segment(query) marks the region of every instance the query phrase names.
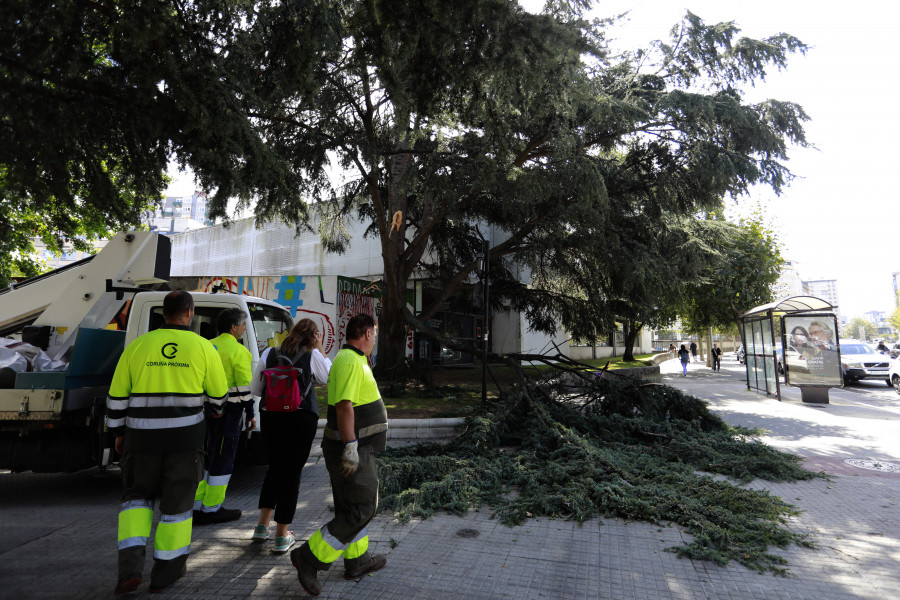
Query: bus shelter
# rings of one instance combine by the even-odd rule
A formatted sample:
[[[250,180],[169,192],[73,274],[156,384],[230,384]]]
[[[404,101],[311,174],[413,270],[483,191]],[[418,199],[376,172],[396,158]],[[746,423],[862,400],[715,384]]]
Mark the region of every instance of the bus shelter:
[[[743,335],[746,359],[745,364],[748,389],[755,389],[775,396],[781,401],[781,382],[778,375],[783,372],[786,385],[800,388],[803,402],[828,403],[828,389],[843,386],[839,345],[837,341],[837,319],[831,304],[820,298],[809,296],[794,296],[753,308],[742,316]]]

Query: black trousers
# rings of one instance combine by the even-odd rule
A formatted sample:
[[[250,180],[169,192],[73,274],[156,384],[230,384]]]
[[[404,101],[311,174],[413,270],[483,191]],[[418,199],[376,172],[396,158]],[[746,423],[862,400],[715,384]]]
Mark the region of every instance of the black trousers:
[[[235,459],[245,412],[240,403],[226,402],[223,414],[219,419],[207,418],[206,468],[211,476],[228,475],[233,473]]]
[[[316,434],[318,415],[301,409],[290,413],[279,413],[261,410],[260,414],[262,435],[268,458],[268,466],[260,494],[258,508],[274,508],[274,520],[280,524],[291,524],[295,515],[302,470],[309,456],[312,444]]]

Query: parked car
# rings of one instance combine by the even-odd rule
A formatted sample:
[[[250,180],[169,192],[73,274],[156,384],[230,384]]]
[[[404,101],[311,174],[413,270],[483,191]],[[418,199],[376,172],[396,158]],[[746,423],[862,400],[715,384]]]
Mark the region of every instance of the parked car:
[[[900,394],[900,359],[896,359],[892,361],[891,366],[889,372],[889,382],[894,388],[897,393]]]
[[[864,342],[856,340],[840,340],[841,366],[845,385],[864,379],[881,379],[888,385],[893,385],[890,375],[891,361],[889,356],[878,353],[869,345]]]

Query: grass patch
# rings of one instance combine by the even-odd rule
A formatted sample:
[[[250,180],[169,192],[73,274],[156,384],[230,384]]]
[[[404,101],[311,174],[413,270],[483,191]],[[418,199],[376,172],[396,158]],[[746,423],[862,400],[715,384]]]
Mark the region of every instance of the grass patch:
[[[430,372],[432,384],[427,386],[420,383],[410,383],[399,393],[382,386],[381,391],[390,418],[428,418],[465,417],[481,404],[482,394],[482,373],[480,364],[467,368],[432,368]],[[515,371],[509,366],[502,364],[489,364],[487,383],[487,398],[496,400],[504,390],[514,387],[518,381]],[[609,362],[609,370],[650,366],[649,360],[653,354],[635,355],[635,361],[624,362],[621,357],[615,357],[583,361],[593,370],[599,370]],[[536,378],[543,378],[553,374],[553,368],[546,365],[525,366],[526,375]],[[320,400],[320,413],[324,415],[323,404],[327,409],[327,392],[323,386],[317,389],[317,396]]]

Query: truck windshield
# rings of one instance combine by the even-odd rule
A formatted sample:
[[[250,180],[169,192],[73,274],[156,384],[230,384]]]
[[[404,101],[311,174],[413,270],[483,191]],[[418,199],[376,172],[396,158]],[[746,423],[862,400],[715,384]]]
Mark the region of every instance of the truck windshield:
[[[293,326],[293,321],[288,310],[272,306],[248,303],[248,306],[253,324],[253,328],[255,332],[258,351],[260,355],[269,347],[278,346]]]

